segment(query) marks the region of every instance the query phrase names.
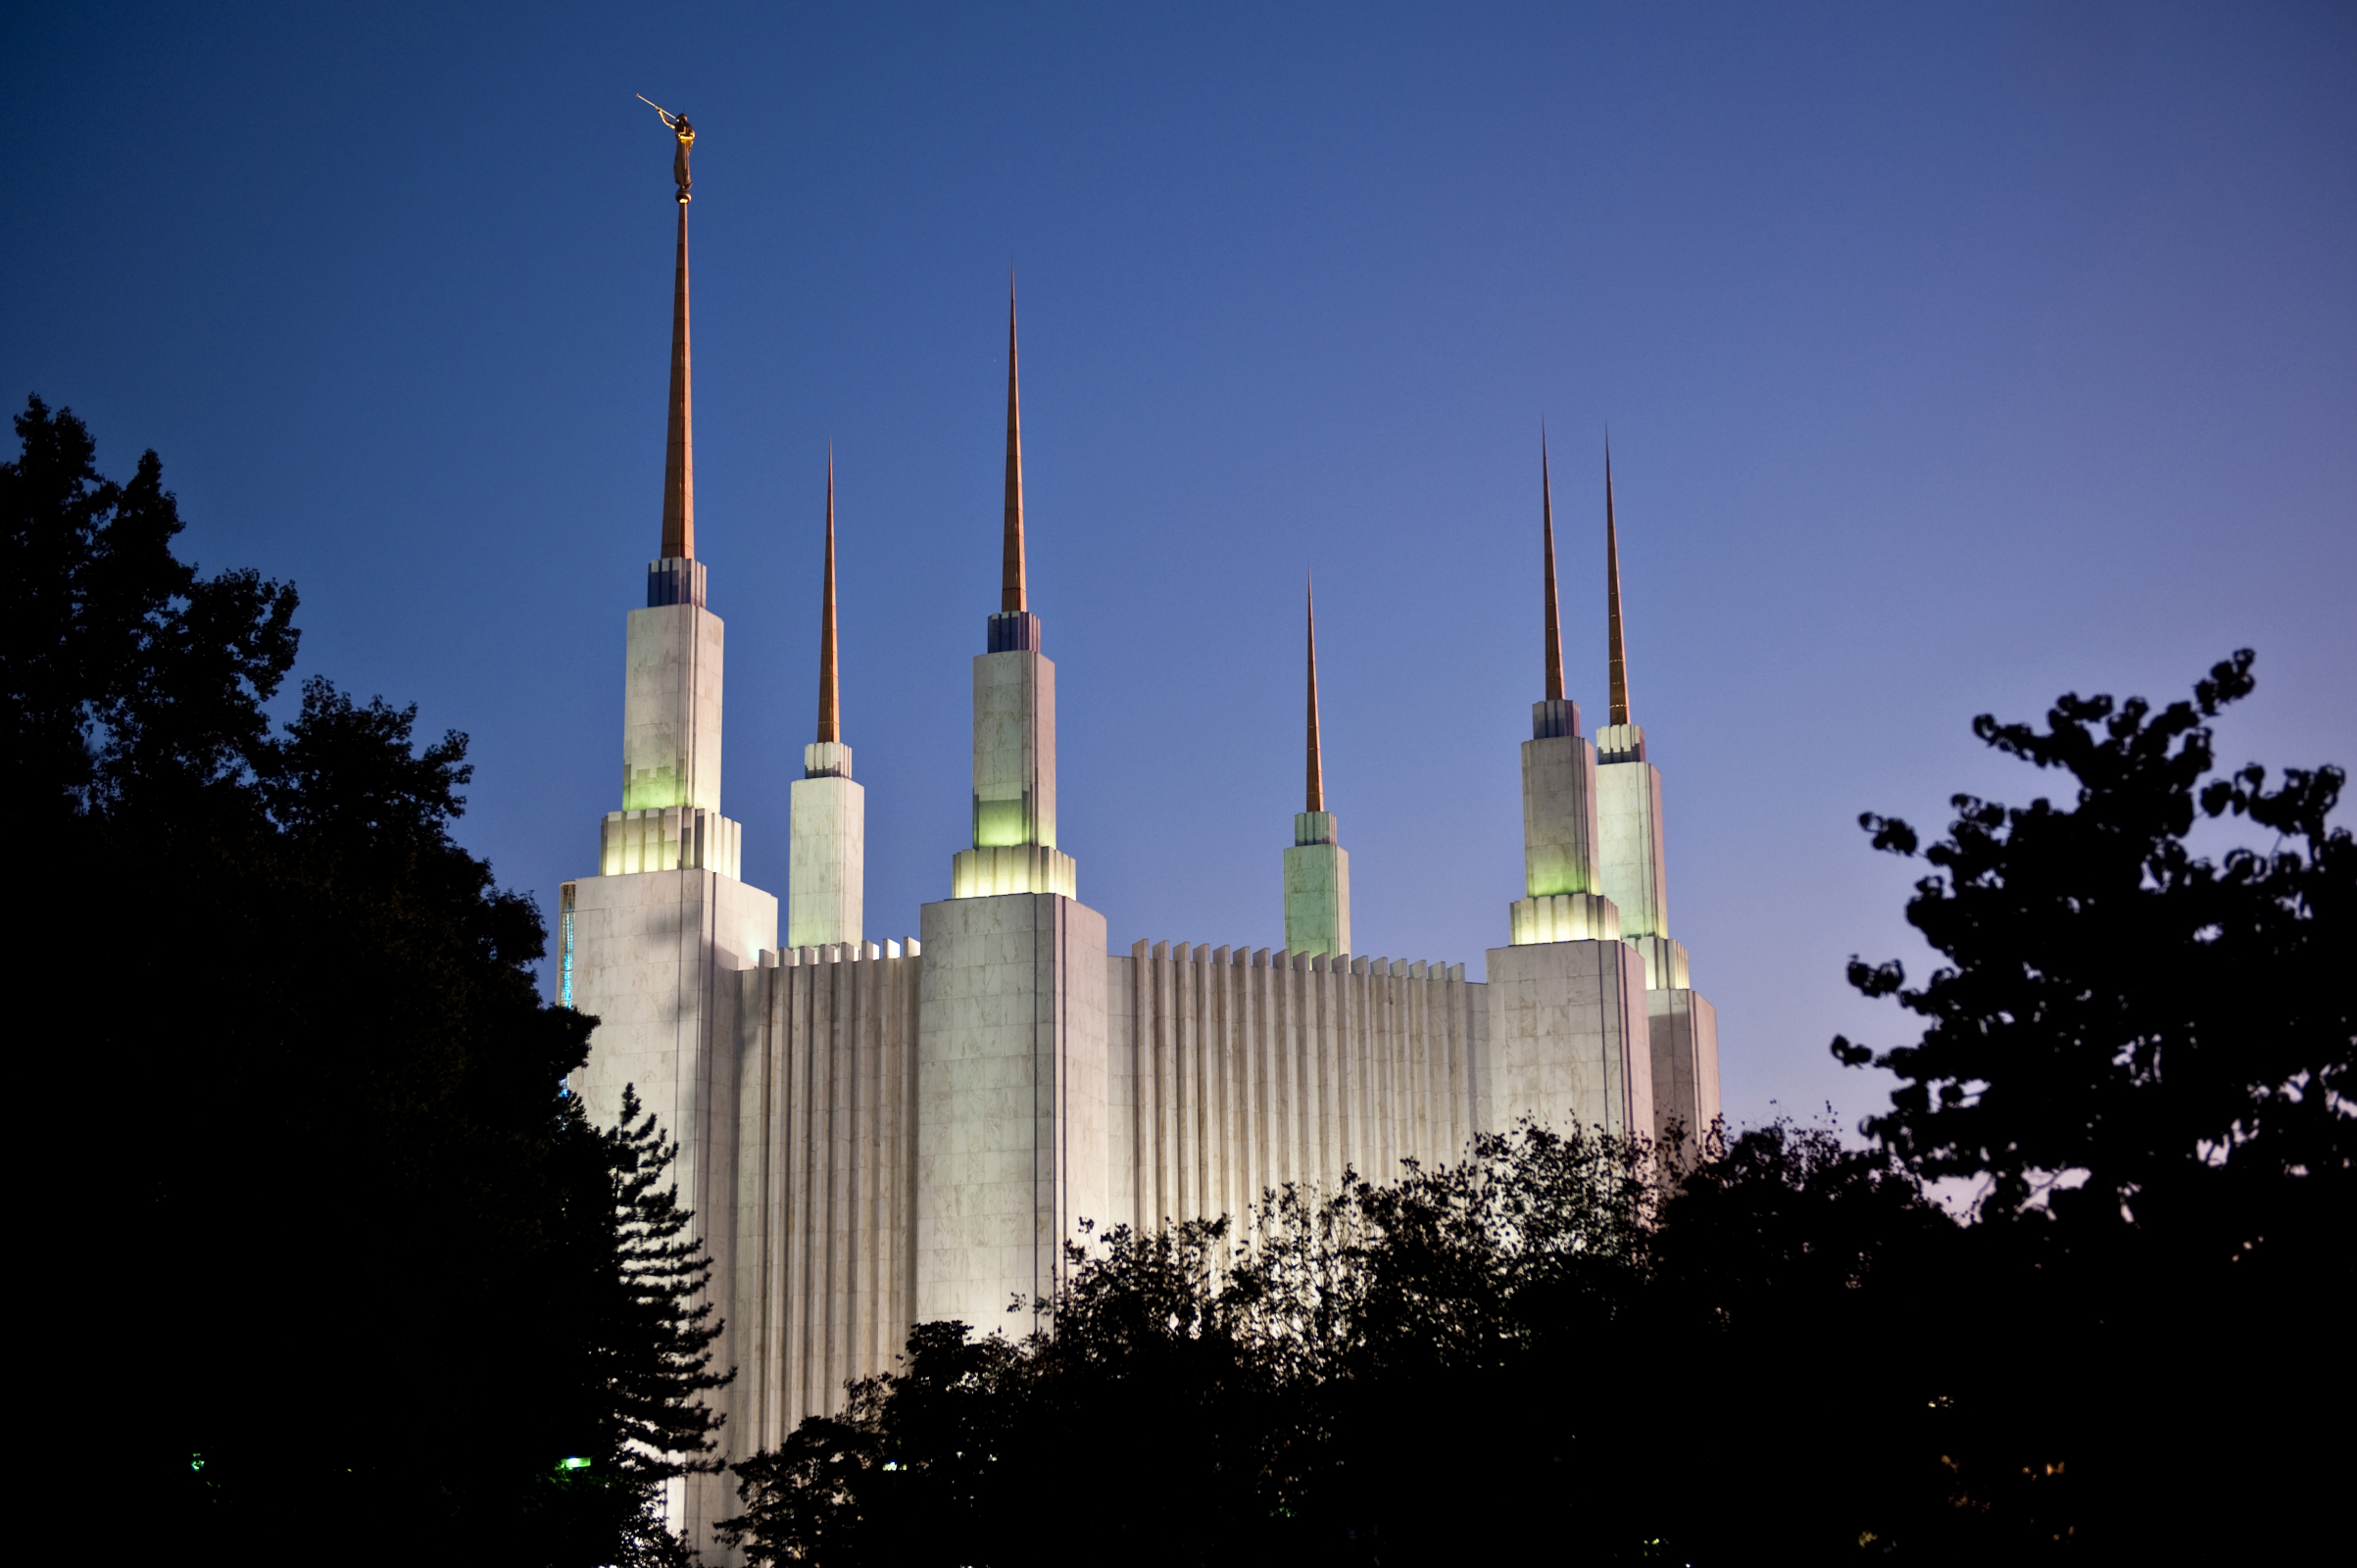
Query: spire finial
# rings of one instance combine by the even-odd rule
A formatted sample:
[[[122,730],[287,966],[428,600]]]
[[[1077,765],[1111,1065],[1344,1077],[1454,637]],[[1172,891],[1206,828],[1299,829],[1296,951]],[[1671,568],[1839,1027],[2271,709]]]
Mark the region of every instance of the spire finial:
[[[816,742],[840,742],[835,570],[834,480],[831,442],[828,450],[818,709]]]
[[[1551,489],[1545,428],[1543,423],[1542,438],[1544,564],[1545,569],[1544,671],[1545,679],[1545,698],[1548,701],[1561,701],[1565,696],[1562,664],[1557,579],[1551,518]]]
[[[1305,810],[1311,812],[1324,811],[1323,797],[1314,617],[1314,587],[1311,579],[1306,589],[1307,644],[1306,801]]]
[[[692,559],[694,554],[694,521],[688,223],[687,198],[682,187],[678,209],[674,309],[661,554],[663,559]]]
[[[1609,446],[1608,433],[1605,445],[1606,474],[1608,631],[1608,723],[1625,726],[1631,722],[1627,676]]]
[[[1014,282],[1010,270],[1009,286],[1009,337],[1005,511],[1003,553],[1002,613],[1019,612],[1027,610],[1022,503],[1022,485]]]

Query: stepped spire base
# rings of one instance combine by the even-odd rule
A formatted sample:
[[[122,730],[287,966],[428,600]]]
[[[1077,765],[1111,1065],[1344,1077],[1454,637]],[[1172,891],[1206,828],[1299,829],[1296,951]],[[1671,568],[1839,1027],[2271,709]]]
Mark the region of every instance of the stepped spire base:
[[[1576,941],[1621,941],[1619,911],[1611,901],[1596,894],[1575,893],[1518,900],[1510,906],[1509,946],[1524,946]]]
[[[953,859],[952,899],[983,898],[1014,894],[1052,894],[1076,900],[1076,862],[1072,857],[1049,846],[1023,845],[973,849],[957,852]]]

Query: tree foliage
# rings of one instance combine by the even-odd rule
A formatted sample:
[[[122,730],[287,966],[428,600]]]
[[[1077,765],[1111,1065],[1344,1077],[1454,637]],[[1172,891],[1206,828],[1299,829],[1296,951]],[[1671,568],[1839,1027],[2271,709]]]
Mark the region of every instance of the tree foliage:
[[[722,1464],[711,1457],[721,1418],[702,1396],[726,1386],[734,1374],[712,1371],[710,1348],[721,1330],[706,1295],[712,1263],[691,1231],[693,1212],[680,1206],[670,1173],[678,1151],[626,1084],[618,1125],[598,1133],[601,1170],[611,1185],[611,1225],[601,1230],[578,1286],[591,1305],[579,1316],[587,1330],[583,1348],[598,1391],[596,1451],[610,1453],[621,1474],[652,1482],[718,1470]]]
[[[1960,1261],[1992,1289],[1995,1315],[1974,1332],[1989,1370],[1973,1398],[1993,1420],[1988,1451],[2045,1449],[2041,1463],[2068,1468],[2073,1525],[2123,1550],[2247,1549],[2288,1528],[2283,1509],[2197,1502],[2327,1487],[2349,1446],[2306,1419],[2318,1390],[2308,1370],[2334,1357],[2350,1287],[2357,1035],[2347,957],[2357,950],[2357,848],[2330,819],[2345,777],[2337,766],[2286,769],[2273,789],[2262,766],[2218,770],[2210,722],[2255,686],[2246,650],[2214,666],[2185,702],[2060,697],[2041,729],[1981,715],[1974,732],[1993,749],[2075,781],[2068,806],[2042,797],[2017,808],[1958,795],[1947,836],[1931,847],[1906,915],[1945,961],[1913,989],[1899,964],[1850,961],[1850,980],[1869,996],[1891,996],[1927,1022],[1919,1040],[1877,1054],[1837,1036],[1837,1057],[1885,1067],[1899,1079],[1890,1107],[1864,1128],[1919,1178],[1970,1182],[1980,1222],[1960,1238]],[[2188,841],[2201,823],[2237,818],[2273,832],[2273,844],[2203,858]],[[1905,821],[1870,813],[1861,820],[1879,850],[1914,856],[1919,836]]]
[[[246,569],[203,577],[173,555],[171,542],[183,528],[153,451],[143,454],[127,486],[104,479],[95,468],[95,442],[69,411],[55,415],[35,396],[14,422],[22,450],[17,462],[0,466],[0,553],[12,590],[12,612],[0,629],[0,717],[8,726],[5,783],[9,804],[53,822],[78,807],[120,800],[127,790],[173,794],[234,779],[266,742],[268,723],[260,706],[275,693],[296,658],[295,591]]]
[[[1946,961],[1921,987],[1907,988],[1900,964],[1850,963],[1851,982],[1930,1020],[1920,1040],[1873,1058],[1901,1080],[1891,1108],[1867,1127],[1924,1176],[1981,1179],[1993,1214],[2038,1207],[2072,1225],[2198,1231],[2222,1256],[2283,1239],[2295,1209],[2345,1213],[2357,1145],[2357,1080],[2352,1079],[2357,999],[2348,983],[2348,955],[2357,952],[2357,847],[2328,821],[2345,777],[2339,768],[2288,769],[2274,789],[2260,765],[2218,773],[2208,722],[2253,689],[2250,652],[2216,664],[2191,697],[2156,711],[2142,699],[2061,697],[2040,730],[1981,715],[1974,732],[1997,751],[2076,779],[2076,801],[2065,808],[2042,797],[2016,808],[1958,795],[1948,836],[1923,853],[1934,871],[1918,884],[1906,915]],[[2217,862],[2193,854],[2186,837],[2199,820],[2232,815],[2274,831],[2270,849],[2234,849]],[[1867,814],[1876,848],[1912,856],[1919,838],[1903,820]],[[1862,1062],[1872,1054],[1838,1040],[1842,1059]]]
[[[108,1512],[165,1554],[270,1560],[660,1561],[667,1548],[645,1506],[663,1466],[646,1442],[697,1444],[710,1334],[690,1298],[702,1283],[662,1177],[670,1152],[654,1127],[591,1128],[560,1084],[584,1058],[593,1019],[543,1004],[530,967],[545,948],[539,912],[451,836],[470,774],[464,735],[417,744],[415,711],[311,680],[282,728],[268,713],[295,661],[294,589],[242,570],[204,576],[172,553],[182,525],[153,452],[121,486],[101,476],[87,428],[33,398],[16,420],[21,455],[0,468],[0,517],[18,611],[0,630],[0,715],[10,727],[0,777],[41,913],[25,929],[30,969],[57,1006],[22,1024],[50,1169],[67,1174],[57,1237],[92,1259],[78,1289],[94,1352],[55,1368],[57,1405],[104,1416],[80,1451],[109,1452]]]
[[[1890,1337],[1876,1323],[1920,1304],[1931,1247],[1955,1227],[1884,1159],[1786,1126],[1744,1136],[1701,1173],[1672,1182],[1645,1144],[1528,1128],[1480,1139],[1462,1162],[1316,1196],[1297,1189],[1271,1195],[1240,1230],[1221,1220],[1110,1233],[1082,1252],[1047,1334],[976,1340],[964,1324],[920,1325],[900,1372],[854,1385],[842,1415],[808,1420],[778,1448],[737,1466],[746,1511],[730,1524],[755,1563],[1017,1563],[1039,1552],[1043,1528],[1127,1561],[1156,1563],[1451,1561],[1534,1547],[1606,1561],[1692,1560],[1714,1549],[1853,1550],[1861,1530],[1887,1540],[1903,1521],[1948,1512],[1954,1478],[1912,1443],[1901,1465],[1847,1406],[1837,1413],[1797,1397],[1792,1369],[1820,1365],[1838,1343],[1865,1355]],[[1922,1426],[1946,1373],[1898,1370],[1888,1404]],[[1725,1379],[1765,1356],[1743,1391],[1768,1402],[1730,1407]],[[1763,1241],[1763,1216],[1787,1231]]]

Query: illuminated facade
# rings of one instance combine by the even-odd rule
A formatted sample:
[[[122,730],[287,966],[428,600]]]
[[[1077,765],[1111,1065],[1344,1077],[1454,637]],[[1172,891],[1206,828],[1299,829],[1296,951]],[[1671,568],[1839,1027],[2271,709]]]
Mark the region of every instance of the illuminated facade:
[[[1078,901],[1076,860],[1056,843],[1055,668],[1026,597],[1017,360],[1011,300],[1002,598],[973,662],[972,843],[952,856],[947,898],[917,910],[917,938],[874,943],[862,927],[863,803],[836,705],[832,476],[829,472],[818,730],[793,790],[785,943],[777,898],[741,881],[741,830],[719,812],[722,630],[694,547],[686,200],[681,190],[663,557],[649,566],[646,607],[628,613],[622,803],[600,826],[598,873],[563,885],[559,920],[561,996],[601,1020],[575,1087],[599,1121],[613,1121],[628,1083],[681,1146],[676,1177],[714,1261],[712,1292],[726,1325],[716,1357],[736,1369],[723,1438],[733,1457],[776,1445],[804,1415],[839,1407],[845,1380],[890,1369],[913,1323],[944,1318],[1022,1332],[1063,1277],[1062,1244],[1088,1219],[1101,1227],[1240,1211],[1272,1187],[1453,1159],[1474,1133],[1532,1119],[1646,1134],[1707,1126],[1718,1113],[1715,1021],[1667,924],[1658,775],[1629,715],[1608,470],[1611,722],[1592,743],[1563,689],[1549,486],[1543,466],[1545,692],[1522,749],[1525,876],[1480,981],[1458,964],[1370,958],[1351,952],[1349,860],[1322,797],[1313,619],[1309,633],[1307,794],[1283,858],[1284,951],[1147,942],[1108,954],[1104,917]],[[672,1513],[696,1545],[724,1559],[710,1523],[735,1510],[724,1477],[681,1484]]]

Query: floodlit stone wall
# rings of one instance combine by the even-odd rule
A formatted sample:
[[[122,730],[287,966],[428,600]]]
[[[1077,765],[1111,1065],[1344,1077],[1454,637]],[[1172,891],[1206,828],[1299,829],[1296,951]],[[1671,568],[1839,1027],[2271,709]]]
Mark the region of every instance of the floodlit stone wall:
[[[789,868],[786,943],[790,949],[831,947],[861,942],[863,928],[864,791],[851,776],[851,747],[821,742],[806,747],[806,776],[790,784]]]
[[[628,612],[622,805],[624,811],[693,806],[716,813],[720,806],[724,628],[721,620],[698,601],[637,609]]]
[[[805,1416],[840,1409],[845,1382],[894,1369],[914,1317],[914,1179],[919,944],[892,942],[809,947],[763,956],[763,967],[745,975],[747,1028],[739,1059],[739,1128],[734,1218],[736,1267],[729,1338],[739,1382],[732,1392],[730,1446],[738,1456],[777,1445]]]
[[[1478,1123],[1483,987],[1465,981],[1463,966],[1139,941],[1127,956],[1108,959],[1113,1116],[1111,1208],[1096,1219],[1150,1229],[1164,1220],[1245,1213],[1267,1191],[1292,1183],[1333,1185],[1348,1168],[1379,1181],[1392,1178],[1405,1157],[1433,1164],[1458,1158]]]
[[[917,1055],[915,1320],[961,1319],[984,1331],[1029,1332],[1033,1319],[1008,1305],[1051,1298],[1066,1275],[1061,1244],[1079,1235],[1078,1221],[1111,1212],[1107,1191],[1106,971],[1104,917],[1058,894],[1018,894],[942,901],[921,906],[922,955]]]
[[[1643,732],[1637,725],[1607,726],[1597,737],[1606,752],[1629,760],[1604,761],[1596,770],[1598,809],[1597,890],[1618,907],[1623,937],[1669,937],[1666,891],[1666,858],[1663,835],[1659,769],[1642,758]]]
[[[1651,1039],[1644,958],[1620,941],[1596,940],[1499,948],[1487,953],[1489,1098],[1486,1125],[1504,1130],[1525,1114],[1553,1128],[1599,1127],[1612,1135],[1650,1134],[1654,1128]]]

